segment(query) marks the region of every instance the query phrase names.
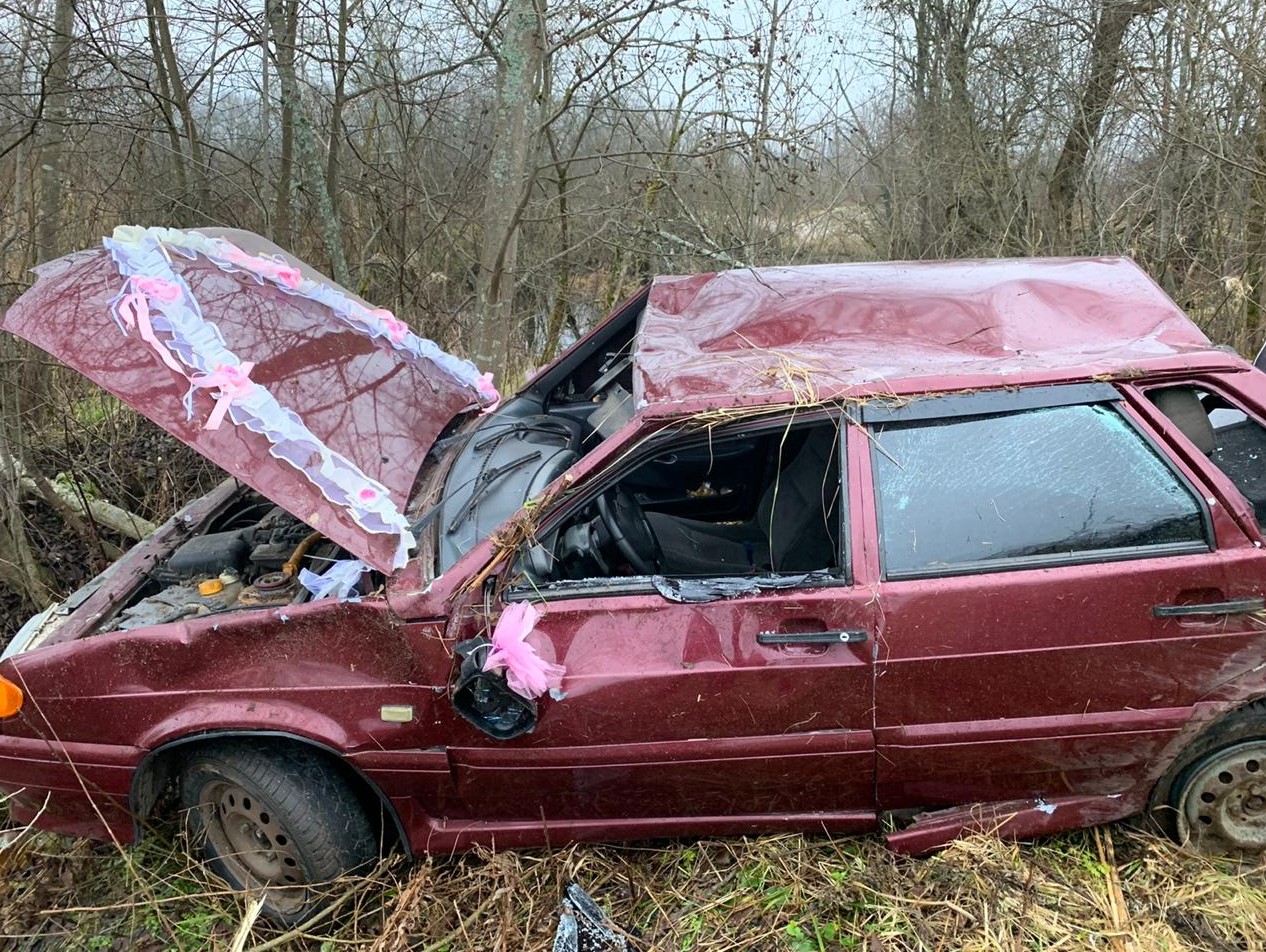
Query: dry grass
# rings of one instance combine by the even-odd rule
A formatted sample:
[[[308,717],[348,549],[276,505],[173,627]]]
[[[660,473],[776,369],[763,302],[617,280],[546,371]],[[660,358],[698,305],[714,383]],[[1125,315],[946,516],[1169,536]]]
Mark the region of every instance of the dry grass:
[[[1009,952],[1034,949],[1175,950],[1258,950],[1266,947],[1266,869],[1200,858],[1150,834],[1117,824],[1022,845],[974,836],[923,860],[892,856],[876,838],[836,839],[792,835],[473,854],[409,864],[398,858],[357,883],[338,885],[339,900],[330,915],[299,929],[285,930],[251,919],[249,905],[189,865],[176,844],[158,837],[137,849],[128,865],[113,848],[38,833],[0,852],[0,948],[115,950],[368,950],[378,952],[550,950],[558,915],[558,898],[568,881],[578,882],[607,910],[614,924],[633,937],[631,948],[649,950],[755,950],[892,952],[946,950]]]

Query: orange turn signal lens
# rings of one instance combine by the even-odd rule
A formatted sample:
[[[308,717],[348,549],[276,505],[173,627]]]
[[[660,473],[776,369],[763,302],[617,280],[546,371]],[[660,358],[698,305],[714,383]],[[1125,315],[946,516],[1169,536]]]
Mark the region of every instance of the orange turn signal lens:
[[[24,698],[21,689],[15,684],[0,676],[0,718],[11,716],[19,711],[23,703]]]

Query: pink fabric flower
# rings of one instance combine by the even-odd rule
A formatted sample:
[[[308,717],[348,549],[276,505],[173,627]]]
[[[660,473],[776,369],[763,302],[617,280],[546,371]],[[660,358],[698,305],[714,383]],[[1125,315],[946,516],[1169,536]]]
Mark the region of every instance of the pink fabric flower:
[[[496,409],[500,401],[500,395],[493,383],[493,372],[486,372],[480,375],[476,383],[477,392],[481,401],[485,404],[484,413],[489,413]]]
[[[249,375],[254,366],[254,362],[244,362],[236,366],[218,364],[212,373],[195,375],[190,378],[191,387],[205,389],[218,388],[215,407],[203,428],[209,430],[218,429],[231,404],[235,401],[250,394],[257,384],[250,380]]]
[[[563,666],[544,661],[526,640],[540,616],[540,612],[528,602],[516,602],[506,608],[496,624],[492,638],[492,648],[485,660],[482,670],[486,673],[505,669],[507,684],[511,690],[526,698],[534,698],[560,686],[565,670]]]

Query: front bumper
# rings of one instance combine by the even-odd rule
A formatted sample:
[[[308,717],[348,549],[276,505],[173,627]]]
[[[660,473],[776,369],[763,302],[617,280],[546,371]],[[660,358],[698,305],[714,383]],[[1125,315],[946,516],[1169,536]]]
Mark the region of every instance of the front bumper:
[[[135,839],[136,825],[129,804],[133,773],[145,752],[138,748],[109,745],[52,742],[31,738],[0,735],[0,790],[13,822],[59,833],[129,843]]]

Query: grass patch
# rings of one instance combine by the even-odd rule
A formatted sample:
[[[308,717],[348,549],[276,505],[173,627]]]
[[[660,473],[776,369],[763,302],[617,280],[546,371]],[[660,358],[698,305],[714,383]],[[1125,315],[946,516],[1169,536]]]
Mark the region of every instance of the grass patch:
[[[159,836],[124,854],[111,846],[29,832],[0,852],[0,947],[27,950],[305,950],[367,949],[376,952],[551,949],[561,891],[571,880],[582,885],[632,938],[631,948],[687,952],[754,950],[893,952],[947,950],[1105,949],[1109,950],[1266,949],[1266,868],[1198,857],[1151,834],[1120,824],[1024,844],[1008,844],[983,835],[956,842],[929,858],[894,857],[876,838],[838,839],[794,835],[473,854],[408,863],[399,858],[384,862],[373,875],[339,887],[335,910],[317,922],[289,931],[252,919],[246,899],[223,889],[186,857],[178,841]]]

